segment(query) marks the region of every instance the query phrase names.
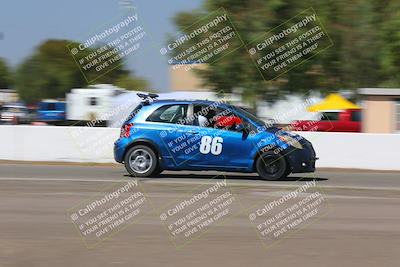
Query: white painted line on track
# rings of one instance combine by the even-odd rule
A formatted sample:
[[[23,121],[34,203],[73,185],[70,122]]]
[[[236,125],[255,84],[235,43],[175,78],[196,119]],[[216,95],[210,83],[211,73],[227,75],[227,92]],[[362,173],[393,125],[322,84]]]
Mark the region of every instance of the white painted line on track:
[[[104,182],[108,183],[123,182],[129,181],[129,179],[83,179],[75,178],[77,179],[63,178],[34,178],[2,177],[0,181],[24,181],[43,182],[47,181],[56,182]],[[273,183],[260,180],[245,180],[238,182],[232,182],[228,180],[228,185],[233,186],[240,186],[252,188],[255,187],[274,187],[279,188],[298,187],[301,183],[288,183],[282,184],[282,182]],[[143,183],[164,184],[200,185],[211,184],[210,178],[204,181],[187,180],[180,178],[162,178],[158,179],[146,178],[139,178],[139,182]],[[325,189],[343,189],[366,190],[375,190],[396,191],[400,191],[400,187],[386,187],[364,186],[357,186],[353,185],[349,186],[333,185],[325,185],[317,183],[317,187]],[[220,179],[214,179],[217,180],[222,180]]]
[[[99,180],[101,179],[78,179],[80,178],[75,179],[57,178],[22,178],[14,177],[10,178],[4,177],[6,178],[0,178],[0,181],[39,181],[37,182],[44,181],[55,181],[66,182],[70,181],[77,182],[115,182],[128,181],[126,180],[119,179],[113,180],[105,179]]]

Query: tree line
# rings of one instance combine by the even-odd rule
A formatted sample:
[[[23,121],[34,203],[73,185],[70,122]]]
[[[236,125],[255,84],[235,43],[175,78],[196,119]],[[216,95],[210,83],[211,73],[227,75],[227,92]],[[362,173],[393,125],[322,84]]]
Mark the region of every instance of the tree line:
[[[268,81],[263,79],[251,61],[247,49],[241,49],[230,54],[215,62],[210,63],[206,70],[196,70],[206,86],[228,92],[240,87],[244,96],[254,100],[262,97],[267,100],[276,99],[285,94],[306,92],[312,89],[324,92],[335,91],[341,89],[354,89],[364,87],[400,87],[400,1],[394,0],[357,0],[353,1],[335,0],[326,0],[322,1],[308,0],[301,1],[289,0],[205,0],[202,8],[187,12],[181,12],[175,16],[174,23],[180,31],[187,34],[186,29],[195,22],[221,7],[225,9],[244,43],[249,43],[262,34],[267,32],[295,16],[306,9],[312,7],[329,34],[333,42],[332,46],[316,56],[294,68],[278,78]]]
[[[250,43],[262,34],[290,19],[309,7],[313,8],[333,41],[333,46],[289,71],[278,78],[268,81],[264,80],[251,60],[246,49],[240,49],[209,65],[207,69],[196,71],[206,86],[218,91],[230,92],[238,88],[242,91],[244,97],[250,101],[257,99],[275,100],[285,94],[306,92],[312,89],[324,92],[336,91],[340,89],[354,89],[364,87],[400,87],[400,0],[357,0],[353,1],[337,0],[326,0],[322,1],[310,0],[297,1],[293,0],[205,0],[201,8],[192,11],[179,13],[172,19],[179,31],[184,33],[187,28],[195,22],[221,7],[225,9],[244,43]],[[40,45],[30,57],[25,60],[13,71],[0,58],[0,88],[14,87],[24,101],[32,102],[44,98],[52,98],[63,97],[71,88],[84,87],[88,85],[66,46],[72,42],[65,40],[48,40]],[[96,83],[112,83],[128,89],[143,88],[147,82],[136,77],[122,65],[96,80]]]
[[[15,88],[21,100],[30,103],[34,103],[42,99],[51,98],[64,98],[66,93],[73,88],[82,88],[87,87],[92,79],[89,77],[96,78],[93,83],[108,83],[116,85],[126,89],[131,90],[147,87],[147,81],[134,76],[134,74],[126,68],[124,62],[101,77],[97,78],[94,69],[85,73],[86,80],[66,45],[76,47],[79,43],[66,40],[47,40],[41,44],[35,49],[34,53],[22,62],[14,71],[6,64],[5,60],[0,58],[0,88]],[[86,49],[86,53],[90,54],[94,49]]]

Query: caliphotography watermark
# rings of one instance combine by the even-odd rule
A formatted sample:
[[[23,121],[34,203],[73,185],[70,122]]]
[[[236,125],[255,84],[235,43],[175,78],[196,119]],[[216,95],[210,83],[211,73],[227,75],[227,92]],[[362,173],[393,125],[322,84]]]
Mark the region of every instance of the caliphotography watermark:
[[[316,99],[309,97],[305,97],[303,101],[292,106],[284,112],[265,122],[261,125],[250,131],[248,138],[253,144],[257,152],[257,156],[267,168],[275,166],[286,158],[290,161],[297,157],[301,157],[303,161],[297,169],[301,168],[303,172],[308,171],[314,171],[317,158],[316,153],[310,142],[302,136],[301,131],[313,132],[322,131],[328,131],[332,129],[333,125],[330,119],[321,112],[314,114],[308,113],[305,117],[306,120],[299,121],[295,121],[283,127],[278,127],[279,123],[286,121],[291,118],[296,114],[303,113],[310,106],[316,103]],[[321,128],[321,120],[324,120],[324,128]],[[299,131],[300,133],[292,132]],[[289,171],[286,175],[290,173]]]
[[[124,122],[128,121],[136,115],[139,110],[135,108],[138,104],[137,99],[133,98],[126,101],[124,103],[109,111],[96,114],[92,120],[84,121],[79,121],[73,125],[82,125],[79,127],[68,127],[68,131],[73,142],[78,149],[81,159],[89,161],[91,159],[105,160],[113,150],[112,146],[115,140],[121,137],[128,137],[134,133],[135,129],[126,125],[120,129],[119,136],[118,137],[118,132],[111,128],[96,127],[108,121],[112,120],[112,127],[120,127]],[[125,116],[121,114],[129,114]]]
[[[160,54],[168,56],[168,64],[173,65],[172,69],[183,69],[187,71],[193,68],[193,64],[211,63],[221,59],[221,58],[243,46],[239,36],[233,25],[229,20],[229,16],[225,9],[221,8],[207,16],[185,29],[183,34],[176,36],[166,45],[160,49]]]
[[[227,130],[227,121],[231,112],[231,108],[221,108],[221,105],[229,104],[227,98],[222,97],[216,101],[200,103],[194,105],[184,104],[179,104],[167,106],[153,117],[148,120],[157,122],[162,121],[169,123],[160,132],[160,137],[163,144],[167,149],[170,156],[164,160],[172,160],[175,165],[180,166],[189,162],[193,163],[197,160],[201,160],[194,164],[205,164],[209,159],[212,163],[214,158],[218,157],[222,153],[224,144],[224,130]],[[230,127],[235,127],[231,123]]]
[[[296,16],[253,41],[247,45],[249,54],[265,80],[272,80],[287,72],[291,69],[313,57],[333,45],[333,43],[313,8],[309,8]]]
[[[134,5],[132,0],[119,0],[118,3],[121,8],[128,9],[135,9],[136,7]]]
[[[85,244],[88,248],[92,248],[102,241],[109,238],[142,217],[147,212],[152,212],[152,208],[144,192],[140,187],[136,178],[126,182],[117,183],[105,191],[100,193],[96,197],[86,201],[68,210],[68,215],[75,226]]]
[[[89,83],[94,81],[123,64],[123,60],[127,57],[135,54],[144,47],[143,42],[149,37],[143,25],[139,19],[138,14],[133,12],[125,12],[122,16],[86,37],[82,43],[78,44],[70,44],[67,46],[71,54],[85,78]]]
[[[178,249],[186,245],[191,241],[198,238],[213,227],[219,225],[229,218],[242,212],[242,208],[230,188],[224,176],[221,175],[214,178],[208,183],[200,186],[185,196],[163,207],[159,216],[160,220],[164,225],[172,241]]]
[[[325,194],[318,186],[315,177],[312,179],[302,178],[300,185],[296,189],[277,191],[267,193],[268,199],[267,199],[252,207],[248,208],[247,213],[249,220],[254,227],[257,234],[261,240],[265,248],[269,248],[293,234],[327,214],[331,210]]]

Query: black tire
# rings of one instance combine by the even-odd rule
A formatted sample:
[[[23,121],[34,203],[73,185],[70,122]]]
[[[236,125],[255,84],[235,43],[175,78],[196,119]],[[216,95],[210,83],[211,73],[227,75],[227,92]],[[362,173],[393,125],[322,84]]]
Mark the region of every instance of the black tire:
[[[271,151],[269,151],[264,153],[257,159],[256,164],[256,169],[259,175],[262,179],[271,181],[285,178],[288,174],[288,168],[287,163],[284,157]]]
[[[280,179],[285,178],[293,172],[291,170],[288,166],[284,175],[284,176]]]
[[[124,164],[127,171],[132,175],[136,177],[149,177],[153,175],[158,172],[159,168],[158,158],[153,150],[149,147],[145,145],[138,145],[129,149],[125,155],[124,160]]]
[[[156,177],[158,177],[164,170],[159,167],[157,167],[157,168],[151,175],[151,176]]]

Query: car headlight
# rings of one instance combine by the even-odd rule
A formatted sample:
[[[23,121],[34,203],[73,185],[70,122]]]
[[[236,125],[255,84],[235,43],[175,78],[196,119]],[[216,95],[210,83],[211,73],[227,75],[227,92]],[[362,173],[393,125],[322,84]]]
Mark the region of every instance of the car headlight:
[[[301,143],[294,137],[287,135],[278,135],[277,137],[283,142],[294,147],[298,149],[303,149],[303,147]]]

